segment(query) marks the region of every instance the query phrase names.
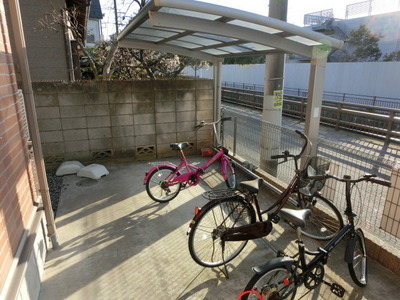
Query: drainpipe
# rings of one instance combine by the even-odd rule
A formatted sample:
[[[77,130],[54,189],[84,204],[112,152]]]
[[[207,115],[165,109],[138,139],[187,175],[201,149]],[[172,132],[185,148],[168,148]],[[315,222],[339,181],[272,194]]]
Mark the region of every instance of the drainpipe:
[[[47,226],[48,235],[52,243],[53,249],[59,248],[59,244],[57,238],[56,229],[47,180],[39,132],[35,107],[31,80],[24,37],[20,12],[19,1],[17,0],[8,0],[9,5],[12,28],[14,36],[17,55],[21,72],[22,84],[22,89],[24,97],[28,123],[33,146],[35,161],[39,184],[39,191],[42,198]]]

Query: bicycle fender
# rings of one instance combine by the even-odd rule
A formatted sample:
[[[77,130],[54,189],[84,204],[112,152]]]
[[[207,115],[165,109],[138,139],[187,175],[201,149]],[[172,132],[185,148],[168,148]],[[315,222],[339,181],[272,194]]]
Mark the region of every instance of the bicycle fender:
[[[268,270],[273,269],[279,267],[283,267],[290,271],[293,263],[294,263],[294,259],[287,257],[277,257],[270,260],[266,263],[262,265],[253,267],[253,271],[257,274],[262,274]]]
[[[145,177],[143,183],[144,184],[146,184],[147,183],[150,176],[155,170],[157,170],[162,167],[166,167],[177,168],[177,166],[172,164],[160,164],[162,165],[158,165],[152,168],[152,169],[145,173]],[[180,172],[178,172],[178,175],[180,175]]]
[[[197,223],[197,222],[206,211],[207,211],[208,207],[209,207],[213,205],[217,202],[221,200],[219,199],[215,199],[217,200],[213,200],[206,203],[203,207],[199,208],[198,207],[198,211],[193,218],[190,223],[189,226],[187,233],[188,234],[189,234],[193,225]],[[238,196],[233,196],[236,197]]]
[[[354,235],[348,238],[346,245],[346,247],[344,257],[344,261],[347,263],[352,263],[354,258],[353,256],[354,252],[355,245],[357,240],[357,235],[355,232]],[[361,229],[359,229],[357,230],[361,231]]]

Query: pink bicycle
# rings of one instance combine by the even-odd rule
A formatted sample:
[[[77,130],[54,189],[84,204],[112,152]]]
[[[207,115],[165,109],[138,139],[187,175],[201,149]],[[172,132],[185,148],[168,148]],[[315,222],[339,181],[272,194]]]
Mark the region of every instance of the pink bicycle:
[[[175,198],[179,193],[182,187],[199,185],[200,177],[212,164],[218,160],[221,162],[221,169],[223,178],[225,181],[228,188],[234,189],[236,186],[236,177],[233,165],[231,159],[227,156],[228,150],[222,146],[219,135],[217,132],[217,124],[231,119],[230,117],[226,117],[214,122],[208,123],[202,121],[199,125],[195,126],[196,130],[206,125],[212,125],[216,139],[217,145],[213,147],[216,152],[216,154],[207,161],[203,166],[199,167],[189,164],[183,151],[186,148],[190,146],[189,142],[174,143],[169,146],[174,150],[180,151],[181,157],[181,163],[177,166],[171,163],[160,164],[153,167],[150,171],[145,174],[144,182],[148,194],[154,201],[161,202],[167,202]]]

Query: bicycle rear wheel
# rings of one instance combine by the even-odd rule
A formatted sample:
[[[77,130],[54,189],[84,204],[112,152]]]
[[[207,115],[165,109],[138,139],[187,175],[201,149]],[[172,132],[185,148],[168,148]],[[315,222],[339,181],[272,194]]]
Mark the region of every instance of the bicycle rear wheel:
[[[151,199],[155,201],[163,203],[163,202],[167,202],[175,198],[179,194],[181,187],[181,183],[167,187],[166,183],[171,180],[178,175],[176,168],[168,166],[163,166],[154,170],[152,174],[150,175],[148,180],[146,184],[146,190]]]
[[[222,233],[228,229],[245,225],[250,224],[255,222],[255,212],[253,207],[240,198],[234,197],[218,200],[214,200],[214,204],[208,207],[205,211],[201,211],[201,216],[191,229],[188,242],[189,250],[190,254],[195,262],[204,267],[216,267],[228,262],[237,256],[243,249],[248,241],[231,241],[223,242],[220,238]]]
[[[248,283],[244,291],[256,291],[262,295],[263,295],[265,300],[281,299],[285,299],[290,295],[292,295],[291,299],[294,299],[296,293],[296,289],[294,286],[293,271],[289,271],[283,266],[274,266],[276,267],[266,270],[260,274],[255,274]],[[259,298],[257,295],[249,293],[251,294],[246,294],[241,297],[242,300],[258,300]],[[291,285],[286,283],[291,282]]]
[[[337,208],[328,200],[319,196],[315,196],[312,200],[307,199],[303,199],[301,203],[303,207],[301,208],[309,208],[312,212],[308,220],[306,220],[306,226],[301,229],[302,234],[318,240],[330,240],[342,229],[344,225],[342,216]]]
[[[355,239],[354,244],[354,248],[352,252],[352,262],[348,263],[349,272],[353,280],[358,286],[363,287],[367,285],[368,276],[367,271],[367,262],[366,247],[364,235],[361,229],[357,229],[353,238]]]

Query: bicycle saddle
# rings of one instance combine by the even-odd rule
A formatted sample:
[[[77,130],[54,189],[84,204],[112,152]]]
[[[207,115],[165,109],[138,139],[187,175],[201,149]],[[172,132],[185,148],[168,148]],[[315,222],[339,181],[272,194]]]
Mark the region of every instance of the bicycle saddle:
[[[261,178],[257,178],[253,180],[245,181],[241,182],[240,185],[243,189],[245,189],[254,194],[258,193],[259,192],[259,188],[261,183],[263,179]]]
[[[311,211],[310,209],[306,209],[296,210],[292,209],[282,208],[280,212],[279,212],[282,218],[287,221],[298,227],[304,228],[306,224],[305,223],[306,219],[311,215]]]
[[[172,149],[177,151],[182,150],[190,146],[190,143],[188,142],[183,142],[179,143],[174,143],[170,144],[170,146]]]

